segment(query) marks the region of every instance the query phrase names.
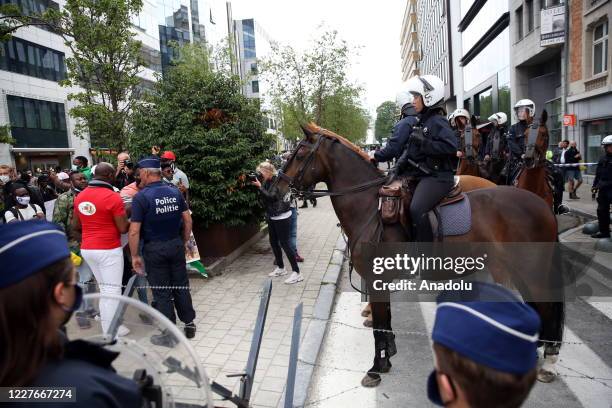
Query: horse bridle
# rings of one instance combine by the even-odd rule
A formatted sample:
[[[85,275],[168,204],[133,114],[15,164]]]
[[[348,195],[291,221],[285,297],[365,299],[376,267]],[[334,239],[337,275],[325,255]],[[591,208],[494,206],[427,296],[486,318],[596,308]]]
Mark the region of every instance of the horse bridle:
[[[474,153],[473,140],[473,134],[471,124],[467,121],[463,134],[465,153],[465,155],[467,159],[473,159],[475,155]]]
[[[537,132],[539,125],[532,123],[528,129],[526,144],[525,157],[527,159],[534,159],[535,150],[537,139]],[[535,139],[533,134],[535,133]],[[536,130],[536,132],[532,131]]]
[[[384,184],[388,178],[384,177],[380,178],[355,185],[346,189],[335,191],[311,189],[313,190],[304,190],[302,184],[303,178],[306,171],[310,166],[312,171],[315,169],[314,165],[317,151],[325,137],[322,133],[316,133],[317,139],[315,143],[311,143],[306,140],[301,140],[293,153],[283,168],[278,172],[278,178],[288,183],[290,189],[293,194],[304,195],[308,195],[313,197],[336,196],[340,196],[364,191],[371,187]],[[294,177],[288,176],[285,172],[285,168],[295,157],[302,147],[306,147],[310,149],[308,155],[302,163]]]

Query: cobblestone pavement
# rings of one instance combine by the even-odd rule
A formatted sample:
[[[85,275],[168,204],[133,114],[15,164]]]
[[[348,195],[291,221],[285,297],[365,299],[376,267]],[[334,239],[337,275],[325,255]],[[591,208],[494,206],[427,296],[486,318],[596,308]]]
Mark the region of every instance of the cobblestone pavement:
[[[224,270],[222,275],[207,280],[191,279],[193,303],[197,313],[196,322],[198,331],[192,342],[210,377],[237,393],[239,388],[239,378],[226,378],[227,374],[242,372],[245,368],[260,300],[261,289],[270,272],[274,269],[272,252],[266,235],[247,252],[238,258]],[[304,305],[303,333],[308,318],[312,315],[313,306],[319,293],[320,285],[341,230],[336,226],[338,221],[328,198],[318,199],[317,208],[299,209],[298,226],[298,250],[305,259],[299,266],[305,280],[297,284],[287,285],[283,283],[287,276],[274,279],[264,335],[257,367],[251,402],[254,407],[276,407],[284,389],[287,374],[294,308],[301,301]],[[217,406],[234,406],[220,400],[215,400]],[[291,270],[285,257],[286,269]]]

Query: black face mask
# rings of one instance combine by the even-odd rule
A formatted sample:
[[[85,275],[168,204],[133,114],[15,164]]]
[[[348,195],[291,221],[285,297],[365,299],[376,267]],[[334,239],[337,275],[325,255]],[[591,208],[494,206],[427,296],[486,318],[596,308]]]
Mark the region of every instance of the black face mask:
[[[65,326],[72,316],[74,312],[78,310],[81,306],[83,299],[83,290],[78,284],[74,284],[75,294],[75,298],[72,307],[68,308],[62,305],[61,304],[62,309],[66,312],[66,316],[61,326]]]

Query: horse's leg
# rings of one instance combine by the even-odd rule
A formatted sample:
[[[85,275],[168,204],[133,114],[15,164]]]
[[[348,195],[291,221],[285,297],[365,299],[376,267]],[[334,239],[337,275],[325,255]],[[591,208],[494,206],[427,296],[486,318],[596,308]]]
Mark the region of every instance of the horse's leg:
[[[390,331],[390,306],[389,302],[376,302],[371,304],[374,329],[373,333],[375,342],[375,353],[373,365],[368,371],[360,383],[365,387],[374,387],[380,384],[381,380],[380,374],[388,372],[392,366],[390,361],[391,353],[396,354],[396,349],[394,340],[394,336]]]
[[[542,324],[540,335],[541,343],[543,346],[543,363],[538,371],[537,378],[540,382],[548,383],[553,381],[557,375],[557,371],[555,365],[558,359],[558,355],[560,350],[564,325],[565,304],[562,302],[542,302],[532,303],[528,303],[537,311],[540,317]]]
[[[372,310],[371,303],[368,303],[364,308],[361,313],[362,318],[363,317],[367,317],[371,315]]]

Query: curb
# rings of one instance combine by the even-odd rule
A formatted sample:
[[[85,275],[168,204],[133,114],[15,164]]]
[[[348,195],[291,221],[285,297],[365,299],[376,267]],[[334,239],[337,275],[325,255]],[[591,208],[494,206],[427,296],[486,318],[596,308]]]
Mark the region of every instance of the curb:
[[[313,308],[313,315],[304,332],[303,339],[300,345],[295,382],[293,407],[304,407],[308,396],[308,392],[314,372],[314,365],[317,361],[326,332],[327,324],[331,314],[336,295],[336,291],[345,259],[346,243],[341,233],[338,239],[321,283],[320,291]],[[284,391],[277,407],[284,407],[285,398]]]

